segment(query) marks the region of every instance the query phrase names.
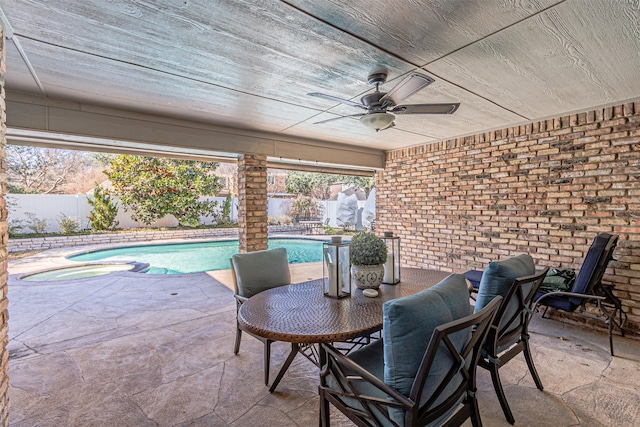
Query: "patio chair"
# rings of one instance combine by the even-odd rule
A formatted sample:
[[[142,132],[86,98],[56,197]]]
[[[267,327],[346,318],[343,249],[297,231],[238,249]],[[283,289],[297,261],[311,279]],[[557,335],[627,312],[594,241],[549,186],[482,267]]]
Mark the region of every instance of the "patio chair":
[[[539,293],[536,297],[536,307],[545,305],[544,318],[549,307],[571,313],[577,312],[586,317],[598,320],[604,320],[608,327],[608,336],[611,356],[614,356],[612,332],[615,325],[624,337],[624,329],[627,319],[627,315],[622,308],[622,301],[613,294],[613,284],[603,284],[602,279],[609,262],[613,259],[613,254],[619,236],[607,233],[600,233],[594,239],[585,257],[570,291],[558,291],[546,293]],[[595,315],[588,313],[586,307],[586,303],[593,303],[597,309],[599,314]]]
[[[520,353],[523,353],[529,370],[538,389],[543,391],[543,386],[535,368],[530,349],[528,327],[532,314],[533,300],[546,275],[548,268],[536,273],[532,257],[526,253],[505,260],[489,263],[482,276],[476,302],[476,311],[479,310],[497,295],[503,296],[503,300],[493,321],[482,350],[479,366],[490,371],[494,388],[507,422],[513,424],[515,421],[504,393],[499,374],[499,369]]]
[[[290,284],[291,279],[286,248],[276,248],[278,249],[265,250],[233,255],[230,261],[233,278],[237,312],[246,300],[252,296],[265,290]],[[246,332],[264,343],[264,381],[267,386],[269,382],[270,352],[272,340]],[[243,330],[236,316],[236,337],[234,349],[234,354],[238,354]]]
[[[459,426],[470,417],[474,427],[482,426],[477,403],[475,374],[481,346],[502,298],[497,298],[478,313],[472,314],[465,280],[462,275],[451,275],[432,288],[410,296],[386,302],[383,306],[383,339],[345,356],[329,344],[321,344],[322,367],[320,373],[320,425],[330,425],[329,406],[333,404],[358,426]]]

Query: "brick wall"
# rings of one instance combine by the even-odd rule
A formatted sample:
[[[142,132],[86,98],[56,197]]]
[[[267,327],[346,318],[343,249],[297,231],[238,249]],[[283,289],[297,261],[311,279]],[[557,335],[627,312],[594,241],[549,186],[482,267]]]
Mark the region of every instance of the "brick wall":
[[[241,253],[267,249],[268,230],[267,225],[267,161],[266,156],[258,155],[241,155],[238,164],[238,185],[239,189],[238,226],[239,252]]]
[[[1,265],[0,272],[0,343],[0,426],[8,427],[8,418],[9,404],[8,387],[9,379],[7,374],[9,365],[7,348],[8,340],[8,316],[7,281],[8,277],[7,270],[7,244],[8,238],[7,209],[4,197],[6,193],[6,172],[5,151],[6,141],[5,137],[6,131],[6,106],[5,101],[4,78],[6,69],[5,62],[6,55],[5,40],[2,29],[0,29],[0,261]]]
[[[392,230],[402,237],[403,264],[456,272],[483,268],[490,261],[521,253],[530,253],[540,266],[578,267],[595,235],[600,232],[619,233],[620,239],[605,279],[616,283],[617,294],[623,299],[634,329],[640,324],[640,102],[567,116],[487,133],[399,150],[387,153],[385,169],[378,180],[377,205],[377,222],[381,231]]]

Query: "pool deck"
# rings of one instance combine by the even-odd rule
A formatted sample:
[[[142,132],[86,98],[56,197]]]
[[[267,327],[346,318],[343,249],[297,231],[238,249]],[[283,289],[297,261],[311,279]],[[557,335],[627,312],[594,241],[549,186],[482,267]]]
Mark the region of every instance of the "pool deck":
[[[62,282],[26,282],[18,279],[21,274],[65,266],[68,249],[45,252],[9,263],[9,331],[10,423],[11,427],[42,426],[300,426],[318,425],[317,368],[302,357],[296,359],[275,393],[269,393],[262,380],[262,342],[244,336],[239,355],[232,354],[235,333],[235,308],[229,271],[175,275],[150,275],[126,272]],[[534,360],[546,391],[537,391],[520,355],[500,370],[517,426],[640,426],[640,341],[614,336],[616,357],[609,356],[607,334],[534,316],[531,327]],[[478,379],[480,409],[484,426],[509,426],[502,414],[487,371],[479,370]],[[321,277],[321,263],[291,265],[294,282]],[[275,342],[272,349],[272,375],[286,356],[290,345]],[[333,410],[332,426],[352,426],[350,422]]]

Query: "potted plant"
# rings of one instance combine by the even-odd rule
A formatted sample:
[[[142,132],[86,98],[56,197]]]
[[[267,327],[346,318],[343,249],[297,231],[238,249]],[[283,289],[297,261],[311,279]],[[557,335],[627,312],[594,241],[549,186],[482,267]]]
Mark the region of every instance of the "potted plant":
[[[383,279],[384,273],[384,264],[387,259],[387,249],[385,243],[381,238],[370,232],[365,231],[361,231],[354,236],[350,242],[350,260],[353,280],[360,289],[377,289],[380,285]]]

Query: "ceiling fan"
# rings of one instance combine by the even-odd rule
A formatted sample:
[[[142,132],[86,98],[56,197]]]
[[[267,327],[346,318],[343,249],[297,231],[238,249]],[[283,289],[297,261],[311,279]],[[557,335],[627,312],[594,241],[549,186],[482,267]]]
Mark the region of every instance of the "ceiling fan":
[[[366,112],[352,115],[336,117],[314,123],[321,124],[349,117],[360,117],[359,121],[368,127],[380,131],[394,127],[395,114],[453,114],[457,109],[460,103],[438,104],[411,104],[399,105],[402,101],[432,83],[434,79],[416,72],[411,73],[388,92],[381,92],[378,87],[386,82],[387,76],[387,70],[377,70],[368,76],[368,83],[375,86],[375,92],[363,96],[360,103],[316,92],[306,94],[317,97],[366,110]]]

